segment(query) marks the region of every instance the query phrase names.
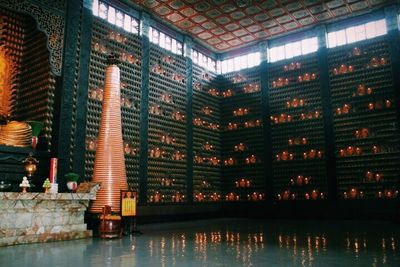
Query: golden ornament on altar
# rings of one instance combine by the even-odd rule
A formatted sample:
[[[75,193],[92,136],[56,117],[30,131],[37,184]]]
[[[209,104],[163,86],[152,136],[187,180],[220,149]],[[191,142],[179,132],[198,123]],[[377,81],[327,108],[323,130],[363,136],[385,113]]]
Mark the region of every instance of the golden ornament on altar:
[[[16,86],[17,72],[16,65],[6,50],[4,46],[0,46],[0,116],[8,116],[11,114],[15,101]]]
[[[0,132],[0,145],[6,145],[10,146],[23,147],[30,146],[32,141],[32,130],[30,125],[24,122],[23,122],[12,121],[7,124],[1,127]]]

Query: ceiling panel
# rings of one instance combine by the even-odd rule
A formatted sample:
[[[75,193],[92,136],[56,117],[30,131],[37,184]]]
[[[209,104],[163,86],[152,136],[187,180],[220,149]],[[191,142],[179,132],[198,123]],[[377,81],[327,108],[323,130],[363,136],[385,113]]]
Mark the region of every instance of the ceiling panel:
[[[319,23],[323,23],[335,19],[350,16],[355,13],[359,14],[366,13],[375,8],[395,2],[388,0],[334,0],[330,1],[310,0],[295,1],[289,0],[136,0],[138,1],[129,0],[133,5],[137,5],[158,17],[166,23],[191,36],[205,46],[215,52],[224,52],[242,47],[248,46],[258,41],[267,39]]]

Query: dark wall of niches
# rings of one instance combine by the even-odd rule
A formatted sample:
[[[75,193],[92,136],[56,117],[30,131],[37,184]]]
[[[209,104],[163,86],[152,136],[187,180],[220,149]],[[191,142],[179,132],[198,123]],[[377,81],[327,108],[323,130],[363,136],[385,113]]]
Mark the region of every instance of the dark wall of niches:
[[[399,180],[400,157],[399,132],[400,44],[394,9],[385,10],[390,30],[387,35],[373,39],[331,49],[325,49],[325,27],[315,27],[322,47],[315,53],[275,63],[263,62],[257,67],[223,75],[216,75],[193,63],[190,57],[176,55],[149,43],[148,38],[129,34],[92,15],[89,0],[57,1],[57,12],[32,0],[46,11],[36,13],[23,5],[11,8],[34,14],[40,24],[46,31],[52,57],[42,60],[42,55],[33,59],[49,65],[62,82],[58,88],[52,76],[47,77],[48,83],[42,88],[40,83],[35,84],[38,94],[47,93],[49,99],[41,105],[49,110],[47,127],[53,141],[50,153],[45,153],[43,162],[49,162],[50,154],[59,158],[59,178],[68,171],[75,171],[90,179],[92,175],[101,110],[106,58],[111,51],[121,54],[121,82],[124,149],[129,187],[140,193],[141,213],[145,215],[208,212],[220,211],[221,205],[209,203],[224,202],[223,210],[235,214],[238,201],[244,204],[243,213],[248,212],[251,203],[274,212],[284,211],[293,203],[302,211],[305,203],[323,209],[330,203],[354,203],[353,198],[379,210],[379,203],[395,203]],[[1,156],[9,158],[13,154],[22,158],[18,149],[4,148]],[[65,32],[50,30],[52,25],[62,29],[65,21]],[[57,17],[58,24],[50,24]],[[200,204],[193,210],[192,203]],[[269,207],[278,203],[282,206]],[[27,77],[33,73],[26,72]]]
[[[141,39],[136,36],[124,34],[124,32],[111,25],[103,20],[98,19],[94,19],[93,23],[89,71],[89,78],[86,121],[86,130],[85,179],[91,180],[93,173],[94,161],[99,127],[101,115],[103,91],[105,73],[107,56],[112,52],[118,52],[121,56],[120,72],[121,78],[121,106],[125,159],[128,181],[130,187],[135,190],[138,190],[138,159],[139,137],[141,72]]]
[[[394,80],[398,78],[398,67],[394,61],[398,61],[397,55],[391,53],[399,43],[390,44],[391,40],[386,37],[368,41],[342,49],[338,48],[328,51],[329,79],[331,87],[334,137],[338,193],[341,198],[346,193],[352,195],[349,188],[357,188],[356,197],[373,198],[391,198],[396,190],[398,190],[400,170],[399,122],[398,117],[399,100],[396,96],[399,89]],[[342,64],[353,67],[353,72],[335,75],[335,68],[339,69]],[[343,110],[346,105],[350,108],[348,114]]]
[[[129,34],[99,18],[93,18],[88,72],[88,96],[86,106],[85,137],[84,171],[86,180],[92,178],[98,131],[101,114],[103,89],[107,55],[116,51],[121,57],[121,106],[125,159],[129,187],[139,192],[141,204],[190,203],[194,201],[214,202],[221,198],[221,174],[220,161],[221,157],[220,102],[218,95],[211,95],[209,91],[218,91],[215,74],[209,73],[183,56],[179,56],[148,42],[147,38]]]
[[[223,188],[224,200],[233,201],[259,201],[265,199],[266,180],[264,166],[269,163],[265,158],[263,129],[262,126],[264,119],[262,118],[261,75],[260,68],[254,68],[236,73],[232,73],[219,77],[221,85],[222,107],[222,130],[223,136],[222,141],[223,161],[222,159],[223,177]]]
[[[198,202],[203,201],[217,201],[221,199],[222,187],[222,182],[221,177],[222,173],[221,164],[222,143],[221,120],[222,109],[221,104],[221,99],[219,96],[219,90],[221,83],[215,74],[206,72],[204,69],[194,64],[193,69],[193,95],[192,99],[193,129],[193,187],[194,201]]]
[[[325,140],[324,131],[324,115],[321,98],[321,71],[329,72],[328,68],[320,71],[317,53],[315,53],[310,55],[290,61],[277,62],[269,65],[268,72],[269,109],[270,115],[268,122],[271,126],[270,135],[272,146],[272,168],[274,199],[279,200],[301,200],[310,198],[321,199],[327,197],[327,175],[325,149],[325,142],[332,142],[332,140]]]
[[[182,56],[175,56],[152,44],[150,48],[149,97],[148,140],[149,145],[147,180],[147,202],[155,203],[160,202],[184,202],[187,197],[188,182],[186,178],[186,171],[187,161],[192,159],[187,158],[187,122],[186,108],[187,104],[186,75],[186,59]]]
[[[398,197],[400,159],[398,113],[398,60],[397,56],[399,43],[391,42],[392,38],[398,38],[398,32],[374,39],[331,49],[322,48],[316,53],[268,64],[265,71],[256,68],[230,74],[223,75],[221,89],[224,96],[231,90],[233,95],[222,99],[222,114],[223,136],[222,140],[223,162],[223,191],[228,200],[257,200],[255,194],[273,192],[269,195],[259,195],[273,202],[288,201],[363,200],[370,199],[395,201]],[[266,91],[268,102],[264,107],[260,91],[244,93],[250,89],[262,87],[261,79],[267,80],[266,85],[261,91]],[[262,121],[263,127],[253,122],[254,128],[249,127],[249,123],[258,119]],[[273,151],[267,151],[263,149],[269,142]],[[239,144],[244,144],[244,151],[238,149]],[[259,117],[266,113],[269,117]],[[254,154],[255,160],[250,159]]]
[[[297,201],[357,200],[378,199],[392,200],[397,198],[399,166],[400,161],[398,115],[398,93],[395,89],[399,79],[394,75],[398,64],[397,49],[398,43],[390,43],[391,38],[399,38],[397,33],[328,50],[324,46],[316,53],[274,63],[263,62],[260,66],[223,75],[215,75],[194,64],[186,57],[173,54],[148,42],[145,37],[131,35],[97,18],[93,18],[89,73],[86,126],[85,177],[91,179],[101,110],[106,55],[115,50],[121,55],[121,80],[124,147],[129,186],[140,193],[141,205],[189,204],[193,202],[238,201],[266,201],[270,203]],[[324,38],[320,36],[320,43],[324,43]],[[181,210],[171,209],[177,214]]]

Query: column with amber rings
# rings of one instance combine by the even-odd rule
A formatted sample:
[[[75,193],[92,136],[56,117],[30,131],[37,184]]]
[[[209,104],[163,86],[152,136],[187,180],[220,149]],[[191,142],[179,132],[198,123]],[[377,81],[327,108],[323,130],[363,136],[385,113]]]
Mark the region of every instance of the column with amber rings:
[[[96,150],[94,170],[93,178],[93,182],[101,182],[101,187],[97,194],[96,200],[91,203],[90,212],[95,213],[101,213],[104,206],[111,206],[113,212],[120,212],[120,190],[127,190],[127,183],[122,134],[120,94],[120,70],[118,66],[119,62],[118,58],[115,54],[111,54],[108,59],[108,65],[106,69],[104,88],[104,92],[100,125],[98,139],[98,144]]]

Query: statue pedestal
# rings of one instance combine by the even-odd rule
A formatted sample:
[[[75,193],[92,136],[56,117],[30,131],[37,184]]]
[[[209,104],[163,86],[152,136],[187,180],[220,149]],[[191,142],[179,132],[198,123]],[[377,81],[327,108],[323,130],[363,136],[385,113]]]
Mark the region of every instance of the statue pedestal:
[[[84,219],[84,214],[89,205],[89,201],[96,198],[96,193],[59,193],[55,194],[43,193],[28,193],[0,192],[0,247],[3,246],[32,243],[68,240],[92,237],[92,231],[87,229]]]

